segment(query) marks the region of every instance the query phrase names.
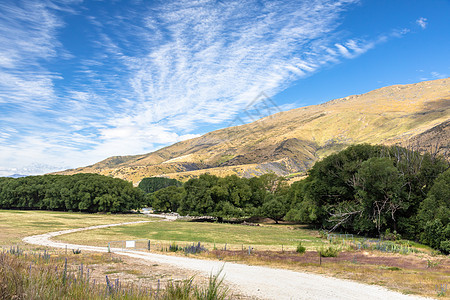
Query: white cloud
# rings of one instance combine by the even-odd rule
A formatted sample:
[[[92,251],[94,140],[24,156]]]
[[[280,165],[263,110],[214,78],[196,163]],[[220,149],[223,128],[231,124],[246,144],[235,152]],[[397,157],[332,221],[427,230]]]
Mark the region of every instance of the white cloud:
[[[428,21],[427,18],[422,17],[416,20],[416,24],[422,28],[422,29],[426,29],[427,25],[428,25]]]
[[[447,78],[449,76],[448,74],[434,71],[432,72],[430,72],[428,76],[420,76],[419,80],[420,79],[422,81],[432,80],[439,79]],[[418,70],[418,72],[422,73],[425,71],[421,70]]]
[[[0,125],[7,124],[17,129],[18,133],[0,132],[1,170],[23,168],[37,162],[44,165],[75,167],[92,163],[112,155],[136,154],[151,151],[161,146],[197,136],[196,129],[207,124],[226,124],[262,91],[271,97],[289,86],[293,81],[319,71],[325,66],[356,57],[388,39],[388,35],[369,40],[354,38],[342,40],[337,32],[342,13],[358,0],[276,1],[227,1],[219,4],[215,1],[170,1],[119,10],[115,13],[90,15],[90,11],[83,8],[92,35],[89,46],[92,51],[88,57],[77,57],[77,53],[69,53],[58,38],[59,30],[65,26],[61,12],[75,14],[78,2],[37,2],[25,0],[14,4],[0,4],[0,86],[0,106],[8,107],[8,115],[0,115]],[[52,71],[49,62],[56,60],[73,68],[70,81]]]
[[[61,22],[48,9],[43,3],[32,1],[16,1],[13,6],[3,2],[0,6],[1,16],[0,23],[0,103],[12,103],[16,105],[29,107],[30,105],[45,106],[55,99],[53,81],[57,75],[51,73],[40,65],[40,61],[55,58],[60,47],[60,43],[55,36],[57,29],[61,26]]]
[[[431,77],[434,79],[438,79],[447,78],[448,76],[449,75],[438,72],[435,71],[431,72]]]

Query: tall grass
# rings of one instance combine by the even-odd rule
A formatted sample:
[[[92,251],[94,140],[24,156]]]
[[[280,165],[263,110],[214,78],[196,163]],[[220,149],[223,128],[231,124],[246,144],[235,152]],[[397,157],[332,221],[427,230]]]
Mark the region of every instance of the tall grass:
[[[12,253],[7,252],[0,253],[0,299],[43,299],[72,299],[76,300],[93,299],[128,299],[132,300],[151,299],[164,299],[168,300],[183,299],[225,299],[229,292],[223,285],[223,277],[219,279],[219,274],[210,276],[208,285],[204,288],[193,284],[193,277],[184,281],[172,283],[167,283],[165,289],[144,289],[131,284],[122,285],[119,279],[111,279],[106,276],[103,284],[90,279],[90,270],[85,268],[82,264],[76,268],[68,266],[67,259],[60,257],[49,258],[48,256],[34,254]]]

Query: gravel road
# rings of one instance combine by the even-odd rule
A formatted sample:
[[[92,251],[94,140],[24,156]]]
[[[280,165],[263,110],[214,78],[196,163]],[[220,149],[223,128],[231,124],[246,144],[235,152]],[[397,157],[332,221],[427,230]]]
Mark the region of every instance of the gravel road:
[[[346,280],[306,273],[297,272],[288,270],[257,266],[252,266],[233,263],[172,256],[136,251],[116,252],[121,249],[110,249],[117,254],[169,265],[209,274],[215,274],[222,268],[226,283],[234,290],[238,290],[241,294],[260,299],[306,299],[310,300],[337,299],[347,300],[354,299],[378,299],[382,300],[393,299],[402,299],[406,300],[419,299],[428,299],[420,297],[405,295],[388,290],[382,287],[364,284]],[[50,239],[60,235],[79,231],[147,222],[150,221],[141,221],[125,223],[104,225],[60,231],[23,238],[24,242],[32,244],[59,248],[78,249],[89,251],[106,252],[108,247],[99,247],[79,245],[57,242]]]

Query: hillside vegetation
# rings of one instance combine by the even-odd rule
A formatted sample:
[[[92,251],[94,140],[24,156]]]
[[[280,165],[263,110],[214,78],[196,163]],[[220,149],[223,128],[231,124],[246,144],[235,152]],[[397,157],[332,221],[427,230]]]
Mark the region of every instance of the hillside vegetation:
[[[267,173],[282,175],[301,173],[307,170],[319,159],[343,149],[349,145],[359,143],[412,146],[416,147],[423,151],[430,150],[443,154],[448,153],[450,136],[450,78],[405,85],[398,85],[381,88],[362,95],[354,95],[320,104],[278,113],[249,124],[227,128],[208,133],[200,137],[180,142],[148,154],[132,156],[112,157],[91,166],[66,171],[62,174],[87,173],[96,173],[113,176],[138,183],[142,178],[162,175],[184,181],[206,172],[223,177],[234,174],[246,178]]]

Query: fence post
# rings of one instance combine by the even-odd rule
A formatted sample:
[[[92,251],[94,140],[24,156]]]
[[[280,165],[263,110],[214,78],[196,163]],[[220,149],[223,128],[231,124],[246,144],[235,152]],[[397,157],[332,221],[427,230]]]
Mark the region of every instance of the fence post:
[[[251,246],[249,246],[248,250],[248,254],[251,255]]]
[[[108,243],[108,253],[110,253],[111,252],[110,247],[110,243]]]
[[[151,247],[151,242],[152,241],[148,240],[148,251],[150,251]]]

